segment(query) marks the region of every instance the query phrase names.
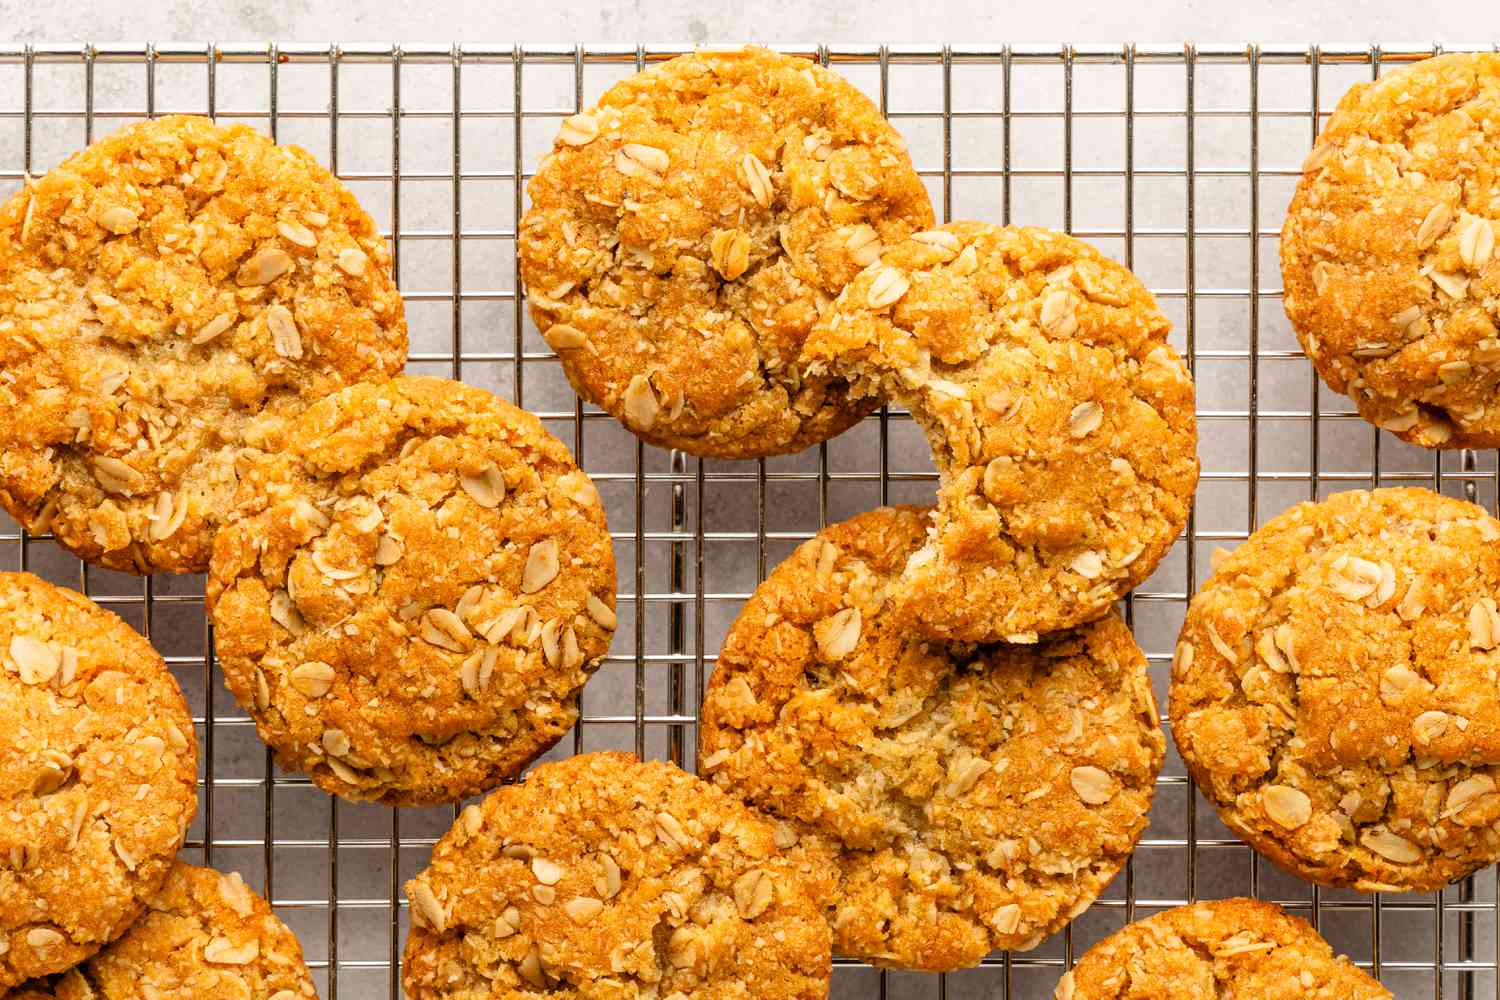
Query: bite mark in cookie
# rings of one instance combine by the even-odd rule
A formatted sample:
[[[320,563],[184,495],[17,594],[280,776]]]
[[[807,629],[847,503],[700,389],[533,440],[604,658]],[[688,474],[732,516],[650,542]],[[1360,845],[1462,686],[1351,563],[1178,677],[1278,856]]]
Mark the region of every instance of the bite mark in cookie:
[[[1193,386],[1184,362],[1167,343],[1168,323],[1145,288],[1130,272],[1081,241],[1057,232],[959,221],[889,248],[848,286],[806,341],[804,365],[850,379],[857,394],[890,398],[909,409],[928,436],[941,480],[930,540],[911,557],[895,592],[897,614],[919,631],[945,641],[1020,641],[1092,620],[1151,573],[1186,523],[1198,472]]]

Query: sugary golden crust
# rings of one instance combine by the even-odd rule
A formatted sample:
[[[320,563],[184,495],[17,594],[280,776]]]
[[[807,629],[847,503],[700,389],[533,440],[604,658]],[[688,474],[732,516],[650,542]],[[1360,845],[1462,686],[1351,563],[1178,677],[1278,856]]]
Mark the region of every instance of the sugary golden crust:
[[[827,528],[776,568],[750,599],[726,639],[703,706],[699,765],[720,788],[780,817],[833,852],[842,878],[832,918],[835,952],[890,966],[939,971],[974,965],[993,949],[1031,949],[1089,905],[1116,873],[1144,828],[1165,745],[1141,652],[1125,625],[1113,616],[1038,645],[953,650],[923,640],[887,615],[888,589],[925,538],[926,508],[881,508]]]
[[[282,432],[288,448],[249,467],[215,546],[207,594],[226,682],[287,769],[306,771],[322,789],[347,797],[403,805],[452,801],[492,788],[554,744],[577,718],[578,693],[607,650],[614,630],[615,563],[604,514],[594,485],[537,418],[482,390],[434,377],[402,377],[381,385],[358,384],[316,403]]]
[[[523,784],[505,787],[465,810],[434,850],[430,867],[406,886],[413,919],[403,964],[403,985],[410,1000],[523,1000],[541,990],[562,998],[725,1000],[823,1000],[830,977],[830,932],[822,913],[834,886],[826,860],[798,846],[781,848],[773,824],[713,787],[667,763],[638,763],[632,755],[601,752],[538,767]]]
[[[1500,263],[1493,251],[1500,214],[1500,151],[1493,138],[1500,121],[1500,55],[1457,53],[1433,58],[1351,89],[1342,99],[1306,162],[1282,230],[1281,249],[1285,307],[1306,353],[1331,389],[1351,396],[1363,417],[1412,443],[1435,448],[1486,448],[1500,446]]]
[[[1342,956],[1335,957],[1330,946],[1306,921],[1289,915],[1275,904],[1243,898],[1193,904],[1168,910],[1129,925],[1088,950],[1058,984],[1053,1000],[1217,1000],[1231,996],[1260,1000],[1391,1000],[1392,994]]]
[[[266,901],[247,887],[237,873],[228,874],[177,862],[160,891],[147,902],[147,911],[123,936],[84,964],[55,979],[43,1000],[290,1000],[316,1000],[316,990],[295,935],[274,914]]]
[[[749,48],[684,55],[614,85],[591,111],[565,120],[557,142],[529,186],[531,207],[521,224],[519,253],[534,320],[556,351],[573,386],[651,443],[712,457],[749,458],[797,451],[840,433],[877,404],[851,400],[841,379],[807,376],[796,363],[803,340],[827,301],[886,244],[932,223],[932,206],[901,139],[872,103],[843,78],[807,60]]]
[[[1071,627],[1098,617],[1153,570],[1185,524],[1198,473],[1193,386],[1185,365],[1166,341],[1169,323],[1133,274],[1075,238],[1045,230],[960,222],[922,233],[892,248],[851,282],[808,339],[803,358],[810,371],[829,371],[849,378],[858,394],[889,395],[910,410],[927,433],[942,480],[930,541],[911,558],[896,589],[896,615],[923,633],[944,640],[995,641]]]
[[[51,530],[62,544],[85,559],[122,571],[202,572],[206,568],[220,513],[229,506],[250,426],[261,412],[284,414],[344,384],[398,374],[407,356],[404,311],[390,274],[389,254],[372,221],[345,188],[301,148],[280,146],[245,126],[218,126],[201,117],[173,116],[128,126],[75,155],[0,205],[0,502],[29,531]]]
[[[196,810],[196,747],[192,721],[179,687],[150,643],[117,617],[77,593],[54,586],[28,573],[0,573],[0,758],[0,990],[73,966],[122,933],[165,879]]]
[[[1319,504],[1299,504],[1268,523],[1225,559],[1189,605],[1176,655],[1169,705],[1175,740],[1201,792],[1216,804],[1225,823],[1257,850],[1299,876],[1319,883],[1371,890],[1434,890],[1500,858],[1500,793],[1500,691],[1495,680],[1500,663],[1500,523],[1475,506],[1416,488],[1340,493]]]

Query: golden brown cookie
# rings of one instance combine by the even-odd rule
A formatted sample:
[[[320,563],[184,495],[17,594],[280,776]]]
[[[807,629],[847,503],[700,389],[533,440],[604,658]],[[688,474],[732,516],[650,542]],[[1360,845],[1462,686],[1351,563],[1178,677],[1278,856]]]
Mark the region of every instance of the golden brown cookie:
[[[244,125],[220,126],[200,117],[172,116],[125,127],[70,158],[0,205],[0,501],[28,531],[51,531],[64,546],[87,560],[128,572],[200,572],[207,568],[214,531],[235,490],[240,461],[247,451],[267,446],[253,427],[259,413],[286,414],[345,384],[399,374],[406,357],[406,326],[385,243],[351,194],[304,150],[280,145]]]
[[[697,1000],[820,1000],[828,994],[831,934],[822,914],[834,884],[826,860],[784,841],[769,821],[711,786],[665,762],[638,763],[632,755],[600,752],[538,767],[524,783],[499,789],[480,804],[468,806],[434,849],[431,866],[405,886],[413,915],[403,963],[403,985],[409,1000],[485,1000],[540,992],[567,998],[667,997]]]
[[[775,569],[748,602],[726,639],[704,701],[699,767],[720,788],[782,819],[832,852],[842,877],[832,916],[835,952],[888,966],[940,971],[973,965],[994,949],[1028,950],[1086,908],[1111,880],[1143,832],[1165,745],[1141,652],[1124,623],[1112,616],[1036,645],[949,649],[915,635],[888,615],[888,590],[925,539],[926,508],[880,508],[826,528]]]
[[[520,227],[519,255],[533,317],[579,394],[606,409],[648,442],[711,457],[748,458],[794,452],[838,434],[877,404],[851,400],[841,379],[809,375],[797,364],[802,342],[821,309],[882,247],[932,223],[931,202],[901,139],[872,103],[842,77],[804,59],[749,48],[681,56],[614,85],[590,111],[565,119],[553,147],[529,185],[531,206]]]
[[[122,620],[80,595],[25,573],[0,573],[0,992],[27,979],[68,969],[123,933],[164,881],[196,810],[197,751],[192,720],[178,686],[152,645]]]
[[[55,979],[43,1000],[289,1000],[316,1000],[316,990],[295,935],[275,916],[267,902],[247,887],[241,877],[176,861],[162,889],[148,901],[146,912],[121,938],[82,965]]]
[[[1329,944],[1306,921],[1289,915],[1274,904],[1242,898],[1192,904],[1168,910],[1131,924],[1089,949],[1059,982],[1053,1000],[1215,1000],[1222,997],[1243,997],[1258,1000],[1391,1000],[1392,994],[1342,956],[1335,956]]]
[[[1500,165],[1494,131],[1500,119],[1500,54],[1456,53],[1429,59],[1353,88],[1343,97],[1307,159],[1282,230],[1281,251],[1285,307],[1305,352],[1329,387],[1352,398],[1362,416],[1407,441],[1433,448],[1488,448],[1500,445],[1500,264],[1493,251],[1500,222],[1500,190],[1492,181]]]
[[[1096,618],[1153,570],[1185,525],[1198,473],[1193,385],[1183,361],[1166,342],[1169,325],[1149,293],[1129,271],[1073,237],[1048,230],[959,222],[917,235],[889,249],[851,283],[809,337],[803,357],[809,370],[844,375],[859,395],[889,395],[910,410],[929,438],[942,480],[929,543],[914,554],[895,589],[896,616],[934,639],[1017,642]]]
[[[347,797],[404,805],[455,801],[494,787],[554,744],[578,717],[578,693],[609,647],[616,621],[614,558],[602,506],[593,484],[537,418],[483,390],[435,377],[402,377],[382,385],[354,385],[313,405],[285,431],[288,448],[248,469],[215,546],[207,593],[226,682],[285,768],[307,772],[324,790]]]
[[[1500,770],[1500,616],[1500,523],[1476,506],[1417,488],[1339,493],[1318,504],[1301,503],[1266,524],[1224,560],[1190,603],[1175,656],[1170,708],[1174,739],[1201,792],[1216,804],[1225,823],[1257,850],[1299,876],[1319,883],[1371,890],[1434,890],[1500,858],[1500,796],[1495,789]]]

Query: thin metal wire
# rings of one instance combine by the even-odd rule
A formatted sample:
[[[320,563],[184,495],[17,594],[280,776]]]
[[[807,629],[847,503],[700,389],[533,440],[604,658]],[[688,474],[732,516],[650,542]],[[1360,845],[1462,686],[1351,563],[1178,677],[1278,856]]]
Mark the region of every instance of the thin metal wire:
[[[401,254],[402,114],[402,75],[403,53],[400,45],[392,48],[391,69],[390,141],[391,147],[390,198],[392,258],[393,273],[398,289],[400,288],[402,258]],[[392,808],[390,818],[390,842],[387,858],[389,876],[388,967],[388,991],[390,1000],[397,1000],[401,993],[399,976],[401,943],[400,939],[401,879],[400,849],[401,843],[401,818],[399,810]],[[332,806],[335,810],[339,807],[336,802]],[[337,850],[336,844],[330,850]]]
[[[1316,139],[1335,70],[1370,73],[1429,56],[1435,46],[881,46],[780,46],[828,65],[872,71],[878,105],[902,126],[938,123],[937,138],[914,152],[921,174],[940,194],[943,219],[966,216],[966,195],[984,186],[1003,220],[1029,221],[1031,183],[1061,184],[1059,225],[1085,238],[1120,241],[1128,266],[1176,261],[1166,275],[1148,273],[1159,300],[1181,310],[1183,343],[1195,377],[1203,362],[1245,371],[1244,405],[1205,405],[1198,414],[1204,431],[1244,432],[1248,450],[1242,466],[1204,469],[1204,488],[1246,490],[1243,522],[1194,512],[1184,539],[1181,568],[1158,576],[1126,601],[1127,621],[1140,627],[1183,605],[1197,586],[1200,544],[1237,543],[1253,530],[1271,496],[1367,483],[1417,483],[1492,500],[1500,494],[1500,461],[1464,451],[1456,463],[1400,464],[1376,432],[1364,457],[1321,452],[1360,422],[1342,398],[1321,399],[1316,377],[1307,374],[1305,407],[1272,395],[1301,354],[1273,340],[1280,285],[1262,272],[1260,250],[1277,236],[1261,185],[1295,179],[1303,153],[1282,123]],[[20,129],[20,160],[0,176],[19,182],[37,168],[39,136],[80,121],[85,142],[95,138],[97,120],[185,111],[264,120],[271,133],[326,124],[330,168],[352,185],[388,184],[389,235],[398,282],[419,285],[417,255],[436,249],[452,272],[446,286],[403,287],[412,307],[443,310],[452,326],[445,346],[412,352],[412,363],[464,376],[509,374],[515,403],[544,398],[553,352],[528,344],[517,260],[478,271],[485,243],[513,246],[536,151],[527,131],[583,107],[596,91],[588,71],[625,72],[678,54],[671,46],[0,45],[0,65],[18,68],[20,95],[0,115]],[[753,549],[756,578],[813,527],[783,516],[777,491],[815,489],[821,526],[854,486],[884,503],[936,476],[902,467],[896,436],[912,431],[909,414],[884,408],[874,419],[878,447],[862,463],[827,445],[809,462],[714,463],[634,449],[584,448],[595,432],[613,433],[611,417],[575,401],[533,407],[545,420],[571,423],[574,452],[602,488],[631,493],[613,537],[627,547],[620,604],[634,616],[605,663],[632,675],[624,701],[586,706],[570,744],[574,752],[620,742],[607,734],[629,729],[634,749],[692,766],[703,686],[717,659],[709,631],[748,596],[747,583],[716,583],[717,553]],[[219,685],[206,621],[202,654],[169,653],[168,665],[200,685],[203,809],[189,848],[226,865],[250,852],[264,864],[264,888],[279,911],[323,913],[326,948],[309,948],[328,998],[398,995],[405,861],[431,847],[437,833],[424,818],[351,812],[329,800],[326,832],[305,828],[277,797],[312,792],[306,777],[276,773],[269,752],[255,775],[230,774],[219,755],[251,735],[250,719],[214,707]],[[1248,886],[1326,929],[1362,921],[1367,929],[1352,957],[1378,974],[1431,995],[1500,995],[1493,879],[1466,880],[1450,894],[1381,897],[1324,893],[1298,897],[1249,855]],[[1210,821],[1184,774],[1160,778],[1161,799],[1184,803],[1178,829],[1148,832],[1123,875],[1123,895],[1099,901],[1082,923],[1038,952],[989,958],[1003,998],[1039,996],[1099,930],[1213,891],[1214,859],[1249,850]],[[17,564],[74,579],[102,605],[138,615],[146,633],[171,650],[170,624],[202,595],[175,581],[129,581],[70,562],[61,572],[45,537],[0,529],[0,544],[16,544]],[[342,129],[388,128],[389,169],[349,161]],[[1179,223],[1143,218],[1140,191],[1147,184],[1180,183],[1185,200]],[[1248,183],[1248,220],[1227,225],[1199,199],[1218,183]],[[1217,344],[1200,311],[1241,302],[1249,311],[1242,341]],[[1233,162],[1207,162],[1202,130],[1244,126],[1249,152]],[[1124,196],[1119,215],[1102,222],[1087,215],[1084,184],[1117,179]],[[142,72],[140,101],[100,100],[99,79],[119,65]],[[1277,468],[1270,435],[1306,426],[1307,468]],[[719,519],[709,489],[739,490],[754,500],[754,526]],[[1249,240],[1250,259],[1228,279],[1199,270],[1229,240]],[[1142,876],[1142,858],[1162,852],[1182,861],[1183,885],[1171,890]],[[402,144],[439,126],[447,169],[433,168],[420,149],[405,163]],[[1142,142],[1147,127],[1182,128],[1182,165]],[[1270,86],[1271,67],[1306,67],[1306,104]],[[260,104],[223,84],[240,66],[265,72],[266,96]],[[1034,161],[1030,128],[1044,121],[1060,126],[1060,157]],[[1208,74],[1244,71],[1242,106],[1220,106]],[[203,68],[202,104],[158,79],[182,66]],[[1101,156],[1089,127],[1112,120],[1124,128],[1118,160]],[[1087,67],[1119,66],[1123,82],[1114,102],[1086,83]],[[266,811],[252,826],[233,825],[232,796],[259,792]],[[404,206],[405,197],[444,187],[452,203],[435,218]],[[880,997],[930,995],[933,985],[878,973]],[[1430,955],[1419,955],[1403,940],[1411,916],[1432,920]],[[288,66],[327,69],[326,103],[312,88],[289,83]],[[1140,81],[1146,71],[1181,73],[1181,102]],[[326,851],[323,880],[292,879],[288,864]],[[77,66],[83,93],[58,92],[52,69]],[[407,73],[441,75],[447,91],[405,85]],[[486,346],[486,316],[510,322],[511,333]],[[993,129],[981,163],[969,151],[976,129]],[[383,923],[387,940],[362,947],[371,919]],[[987,67],[997,83],[973,88],[964,74]],[[939,72],[940,93],[916,82],[922,69]],[[510,209],[498,223],[485,209],[487,198]],[[1153,669],[1167,669],[1168,651],[1150,650]],[[370,881],[366,862],[384,857]],[[370,84],[382,67],[388,84]]]

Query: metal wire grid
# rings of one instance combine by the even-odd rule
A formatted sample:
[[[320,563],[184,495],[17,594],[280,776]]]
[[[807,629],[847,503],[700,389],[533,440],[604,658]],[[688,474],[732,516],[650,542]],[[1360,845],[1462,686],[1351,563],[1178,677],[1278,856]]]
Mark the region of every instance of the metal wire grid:
[[[571,446],[606,498],[621,568],[621,628],[610,656],[585,695],[583,720],[552,756],[615,746],[693,766],[698,701],[723,630],[766,569],[819,526],[880,503],[930,498],[934,478],[922,438],[906,414],[886,410],[839,439],[801,456],[753,463],[706,462],[646,447],[569,392],[553,357],[526,318],[513,247],[527,180],[561,116],[580,108],[615,78],[682,51],[682,47],[223,45],[0,45],[0,182],[11,187],[126,119],[182,111],[250,122],[318,153],[360,196],[388,232],[412,324],[411,370],[447,374],[491,388],[540,414]],[[1232,545],[1292,501],[1351,486],[1414,482],[1496,506],[1495,455],[1420,453],[1362,424],[1343,399],[1321,390],[1284,326],[1273,250],[1282,208],[1319,123],[1348,84],[1439,51],[1436,46],[784,47],[844,71],[904,130],[941,214],[1057,226],[1094,241],[1141,273],[1169,313],[1198,380],[1204,475],[1189,530],[1154,578],[1125,603],[1162,697],[1176,627],[1216,544]],[[203,757],[201,813],[189,836],[189,854],[245,874],[299,933],[326,999],[397,996],[405,918],[400,888],[453,817],[453,809],[396,811],[337,802],[274,766],[216,676],[199,578],[138,579],[88,567],[0,518],[0,560],[79,588],[132,621],[160,647],[191,699]],[[1312,888],[1262,863],[1222,827],[1170,755],[1141,850],[1097,905],[1034,953],[991,956],[980,969],[943,977],[892,973],[836,961],[835,996],[1041,998],[1080,951],[1129,920],[1187,900],[1243,893],[1277,899],[1404,996],[1500,996],[1493,871],[1436,894],[1376,896]]]

